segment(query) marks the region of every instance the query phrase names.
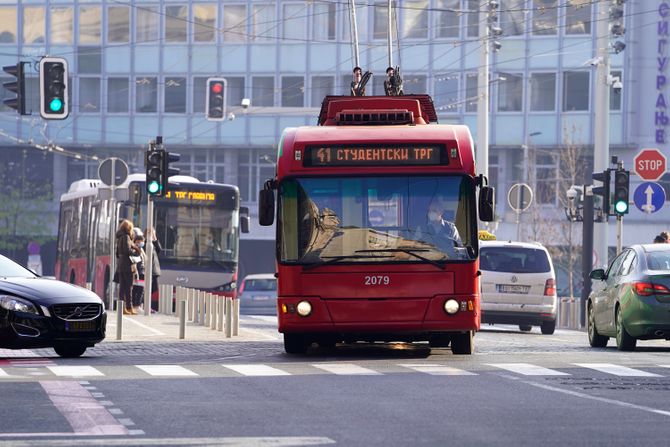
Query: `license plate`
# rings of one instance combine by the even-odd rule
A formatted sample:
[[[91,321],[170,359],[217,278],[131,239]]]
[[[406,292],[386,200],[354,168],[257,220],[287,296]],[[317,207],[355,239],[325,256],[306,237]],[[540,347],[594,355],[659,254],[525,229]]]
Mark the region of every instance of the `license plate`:
[[[255,300],[259,301],[264,300],[268,300],[271,298],[268,296],[255,296],[254,299]]]
[[[500,284],[496,285],[497,292],[502,293],[511,293],[528,294],[529,290],[530,290],[530,286],[526,285],[518,285]]]
[[[65,330],[68,332],[86,332],[95,331],[96,327],[95,321],[77,321],[73,322],[69,321],[65,323]]]

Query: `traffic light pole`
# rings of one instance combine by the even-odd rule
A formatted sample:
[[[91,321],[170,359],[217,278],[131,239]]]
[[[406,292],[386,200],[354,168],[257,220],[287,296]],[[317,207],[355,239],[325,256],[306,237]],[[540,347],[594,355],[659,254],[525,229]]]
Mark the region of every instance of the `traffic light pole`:
[[[147,217],[146,232],[149,234],[145,234],[145,251],[146,255],[144,287],[144,313],[146,317],[151,314],[152,279],[153,271],[153,239],[154,235],[153,224],[153,201],[151,195],[147,193]]]
[[[617,215],[617,240],[616,253],[617,255],[621,253],[622,249],[623,223],[623,216],[621,215]]]
[[[580,320],[580,327],[585,327],[585,308],[588,297],[591,291],[591,282],[590,273],[593,266],[593,261],[594,243],[593,239],[594,225],[594,201],[590,186],[584,186],[583,211],[583,220],[582,259],[582,263],[583,285],[580,300],[579,316]]]

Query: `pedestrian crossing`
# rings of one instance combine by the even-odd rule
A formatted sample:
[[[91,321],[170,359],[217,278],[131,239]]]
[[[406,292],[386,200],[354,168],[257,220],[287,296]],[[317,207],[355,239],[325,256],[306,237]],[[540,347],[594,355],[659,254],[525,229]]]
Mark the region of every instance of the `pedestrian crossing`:
[[[51,377],[58,378],[84,379],[89,378],[140,378],[159,377],[163,378],[198,377],[272,377],[329,374],[337,376],[374,376],[404,373],[416,373],[434,376],[480,376],[493,373],[510,373],[520,376],[534,376],[539,377],[596,375],[615,377],[661,378],[670,376],[670,365],[662,364],[634,368],[622,365],[603,363],[567,363],[559,368],[550,368],[528,363],[490,363],[473,365],[472,368],[462,369],[450,365],[437,363],[416,363],[360,362],[364,364],[329,362],[303,363],[299,362],[276,364],[209,364],[187,365],[166,364],[144,365],[113,365],[101,366],[79,365],[57,365],[52,362],[48,362],[41,367],[3,366],[0,369],[0,382],[16,379],[47,380]]]

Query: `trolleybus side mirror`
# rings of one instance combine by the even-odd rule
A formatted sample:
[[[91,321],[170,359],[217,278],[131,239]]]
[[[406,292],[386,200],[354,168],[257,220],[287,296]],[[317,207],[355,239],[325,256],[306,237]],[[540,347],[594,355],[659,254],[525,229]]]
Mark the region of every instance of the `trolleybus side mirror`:
[[[240,207],[240,224],[241,232],[244,233],[249,233],[250,223],[249,212],[249,208],[247,207]]]
[[[259,222],[261,226],[269,226],[274,223],[275,203],[275,198],[273,189],[265,189],[265,188],[259,191],[259,207],[258,212],[259,218]]]
[[[495,198],[495,191],[494,187],[487,186],[483,186],[480,188],[479,199],[479,216],[480,220],[486,222],[490,222],[494,220]]]

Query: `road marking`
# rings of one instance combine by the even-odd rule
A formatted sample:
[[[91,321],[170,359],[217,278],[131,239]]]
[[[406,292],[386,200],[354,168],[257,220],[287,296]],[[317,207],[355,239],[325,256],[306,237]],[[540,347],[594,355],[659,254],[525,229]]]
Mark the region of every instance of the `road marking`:
[[[244,364],[242,365],[221,365],[227,368],[246,376],[286,376],[291,374],[285,371],[266,365],[258,364],[260,365],[252,364]]]
[[[575,365],[586,368],[592,369],[617,376],[634,377],[662,377],[661,375],[648,372],[627,367],[618,365],[603,363],[575,363]]]
[[[497,364],[488,364],[492,366],[526,376],[566,376],[570,374],[526,363],[499,363]]]
[[[434,375],[462,376],[477,375],[476,373],[471,372],[455,368],[442,365],[434,364],[400,364],[399,366],[412,369],[419,372]]]
[[[198,376],[198,374],[190,370],[178,365],[134,365],[138,368],[144,371],[152,376]]]
[[[104,374],[98,370],[93,367],[89,366],[46,366],[51,372],[57,376],[78,377],[91,376],[104,376]]]
[[[1,368],[0,369],[0,377],[9,377],[9,374],[6,372]]]
[[[37,354],[30,350],[22,349],[16,350],[6,349],[2,348],[4,349],[0,349],[0,358],[10,358],[8,359],[23,357],[39,357]]]
[[[127,435],[128,431],[106,408],[99,404],[93,396],[79,383],[71,381],[44,381],[39,383],[47,393],[50,399],[72,427],[75,433],[90,435]]]
[[[123,318],[123,322],[131,322],[136,325],[153,333],[153,335],[166,335],[166,334],[156,329],[146,325],[132,318],[124,316]],[[108,322],[108,329],[111,328],[115,328],[115,322]]]
[[[369,369],[353,364],[342,363],[340,364],[329,364],[324,363],[320,364],[311,364],[315,367],[329,372],[338,375],[382,375],[379,372]]]
[[[331,445],[336,443],[333,439],[326,437],[238,437],[216,438],[110,438],[103,439],[87,438],[72,438],[73,433],[49,433],[48,436],[67,436],[71,439],[44,439],[26,440],[16,439],[7,442],[14,447],[80,447],[106,445],[111,447],[122,446],[185,446],[206,447],[210,446],[223,447],[257,447],[261,446],[281,447]],[[17,433],[12,437],[26,437],[35,435]],[[128,434],[145,434],[140,430],[130,430]]]

